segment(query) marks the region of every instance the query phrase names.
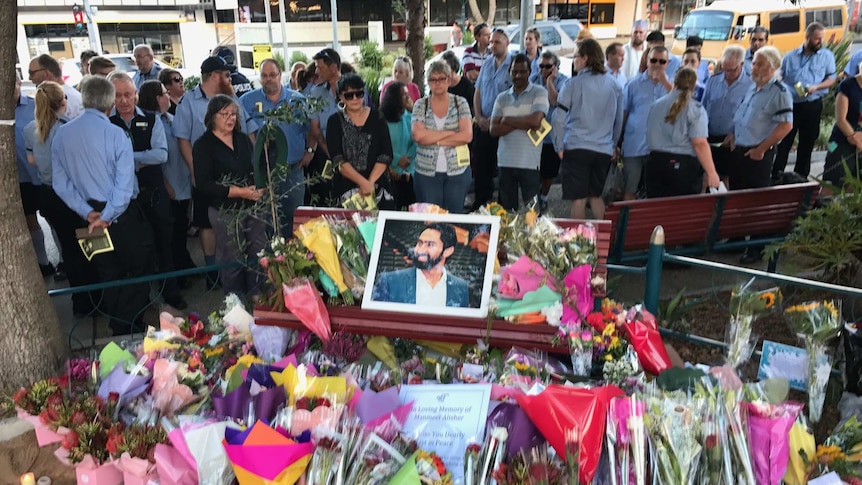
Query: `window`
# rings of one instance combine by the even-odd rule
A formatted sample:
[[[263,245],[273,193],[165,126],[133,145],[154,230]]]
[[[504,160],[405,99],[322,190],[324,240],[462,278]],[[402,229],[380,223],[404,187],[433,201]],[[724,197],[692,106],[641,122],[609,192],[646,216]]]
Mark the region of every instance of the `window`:
[[[541,36],[541,44],[544,46],[557,46],[561,45],[561,38],[559,34],[555,28],[551,27],[542,27],[538,29]]]
[[[715,40],[727,40],[731,29],[733,20],[735,16],[733,12],[710,10],[694,10],[687,15],[683,23],[676,36],[677,40],[684,40],[691,36],[700,36],[704,41]]]
[[[590,24],[613,24],[614,22],[615,3],[601,4],[595,4],[595,3],[590,6],[591,13],[590,18]]]
[[[567,36],[573,40],[576,40],[581,29],[580,25],[576,23],[561,23],[560,27]]]
[[[814,22],[819,22],[827,28],[834,27],[839,27],[843,26],[843,22],[841,9],[836,8],[834,9],[826,9],[810,10],[806,12],[806,26]]]
[[[770,14],[770,35],[774,35],[800,32],[800,15],[798,11],[794,12],[789,12]]]

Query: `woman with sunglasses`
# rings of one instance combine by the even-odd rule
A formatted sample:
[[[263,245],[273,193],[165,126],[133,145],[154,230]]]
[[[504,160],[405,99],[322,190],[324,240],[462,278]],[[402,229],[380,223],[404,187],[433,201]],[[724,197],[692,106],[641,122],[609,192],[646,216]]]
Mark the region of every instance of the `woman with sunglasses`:
[[[78,245],[75,233],[80,216],[67,206],[52,188],[52,174],[53,166],[51,152],[52,143],[59,127],[67,123],[70,119],[66,116],[67,100],[63,88],[55,82],[45,81],[38,85],[35,96],[35,119],[24,128],[28,162],[38,168],[40,212],[54,230],[61,250],[62,265],[71,286],[79,286],[97,283],[98,279],[95,271],[84,257]],[[74,315],[82,317],[93,311],[93,300],[88,293],[74,293],[72,297]]]
[[[185,92],[183,76],[177,70],[170,68],[163,68],[159,74],[159,80],[164,86],[168,92],[169,106],[167,113],[175,115],[177,106]]]
[[[624,103],[625,117],[623,138],[620,145],[623,159],[623,172],[625,180],[624,200],[635,200],[641,183],[643,169],[649,157],[649,149],[647,143],[647,119],[650,108],[655,101],[668,94],[672,89],[672,85],[668,79],[666,71],[668,66],[669,53],[665,47],[660,46],[650,49],[647,54],[647,71],[638,74],[627,83],[624,92]]]
[[[412,101],[416,102],[421,96],[420,90],[416,84],[412,82],[414,73],[411,58],[404,56],[398,56],[393,65],[392,79],[383,84],[380,91],[380,103],[382,104],[383,98],[383,94],[386,90],[388,86],[394,82],[399,82],[407,86],[409,95]]]
[[[448,92],[448,85],[451,74],[450,66],[445,61],[436,61],[429,66],[428,83],[431,94],[422,98],[414,104],[412,119],[413,139],[418,144],[414,177],[414,188],[418,202],[433,203],[453,213],[464,213],[464,204],[471,180],[469,149],[466,147],[472,140],[472,116],[466,99]]]
[[[378,111],[366,105],[365,100],[366,91],[364,82],[357,74],[346,74],[337,81],[337,90],[339,111],[330,116],[327,122],[326,139],[330,158],[338,167],[338,172],[333,182],[339,205],[357,193],[363,196],[375,195],[379,209],[392,209],[395,205],[390,189],[388,170],[393,157],[392,147],[388,128]]]
[[[719,177],[715,169],[708,141],[708,117],[706,111],[700,103],[693,99],[698,80],[696,70],[686,67],[677,71],[674,81],[674,90],[654,103],[649,111],[647,121],[649,157],[645,170],[645,179],[648,198],[681,196],[698,194],[703,191],[703,174],[706,173],[706,185],[711,188],[719,188]]]
[[[159,81],[152,80],[144,82],[139,89],[138,98],[138,105],[141,109],[155,113],[160,117],[165,130],[168,149],[168,160],[162,167],[163,176],[167,192],[170,198],[170,205],[173,218],[171,245],[171,253],[175,270],[189,269],[196,267],[188,252],[186,232],[189,225],[188,214],[191,197],[191,178],[189,168],[181,156],[177,139],[173,132],[173,116],[168,111],[171,105],[169,90]],[[183,279],[179,279],[182,286],[186,283]]]

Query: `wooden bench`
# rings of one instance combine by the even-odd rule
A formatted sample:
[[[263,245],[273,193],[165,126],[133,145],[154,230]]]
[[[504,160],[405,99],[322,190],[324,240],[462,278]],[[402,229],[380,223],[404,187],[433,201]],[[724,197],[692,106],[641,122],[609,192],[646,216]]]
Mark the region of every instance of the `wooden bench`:
[[[765,188],[734,191],[718,194],[707,194],[616,202],[608,206],[604,217],[611,221],[613,237],[609,260],[613,263],[644,260],[652,232],[656,225],[662,225],[665,233],[665,244],[669,252],[676,254],[703,254],[744,247],[756,246],[782,239],[792,229],[794,221],[810,209],[819,191],[819,184],[810,182]],[[751,236],[747,241],[724,241]]]
[[[441,316],[372,310],[364,310],[357,306],[328,308],[332,329],[367,335],[377,335],[469,344],[474,344],[488,335],[488,319]],[[516,346],[562,351],[551,343],[557,328],[547,325],[518,325],[494,318],[491,322],[490,345],[503,347]],[[610,246],[611,230],[611,221],[582,221],[559,219],[554,222],[563,227],[570,227],[585,222],[590,222],[597,228],[599,262],[593,274],[607,278],[607,257]],[[270,325],[302,330],[304,325],[288,312],[276,312],[264,307],[256,307],[254,314],[256,323],[260,325]],[[348,218],[354,211],[334,209],[300,207],[294,214],[294,228],[312,219],[324,215]],[[603,292],[594,292],[594,297],[598,299],[605,297]]]

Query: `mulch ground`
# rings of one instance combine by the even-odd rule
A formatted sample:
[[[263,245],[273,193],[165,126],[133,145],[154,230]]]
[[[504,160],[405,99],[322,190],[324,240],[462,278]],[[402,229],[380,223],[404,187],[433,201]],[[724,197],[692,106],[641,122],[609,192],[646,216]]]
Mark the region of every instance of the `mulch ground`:
[[[58,448],[59,444],[41,448],[37,447],[35,432],[31,431],[7,441],[0,441],[0,485],[18,485],[20,475],[29,472],[34,473],[35,477],[47,476],[52,479],[52,485],[76,485],[76,479],[75,469],[61,464],[54,455],[54,451]]]

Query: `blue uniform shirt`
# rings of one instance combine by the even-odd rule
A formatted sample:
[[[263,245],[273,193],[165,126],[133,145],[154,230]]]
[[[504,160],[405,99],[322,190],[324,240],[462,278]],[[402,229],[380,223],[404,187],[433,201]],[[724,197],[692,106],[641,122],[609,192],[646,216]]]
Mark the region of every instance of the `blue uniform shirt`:
[[[140,90],[141,85],[146,81],[155,80],[159,80],[159,75],[162,69],[158,64],[154,63],[151,69],[146,75],[139,70],[134,73],[133,77],[133,81],[136,87],[136,90]]]
[[[193,145],[207,130],[204,120],[209,99],[203,92],[199,85],[191,91],[184,94],[177,106],[173,122],[173,133],[176,138],[188,140]],[[247,134],[252,133],[258,129],[256,123],[250,118],[240,103],[238,115],[241,131]]]
[[[850,77],[855,76],[859,73],[859,66],[862,61],[862,51],[858,51],[851,56],[846,65],[844,71],[845,74]]]
[[[111,122],[105,114],[93,109],[85,109],[84,113],[59,128],[53,141],[51,150],[53,165],[52,177],[54,190],[67,205],[84,219],[94,209],[86,201],[91,200],[107,202],[101,213],[101,220],[112,222],[125,212],[131,199],[137,196],[138,190],[132,144],[125,132]]]
[[[709,64],[706,60],[702,60],[697,70],[697,74],[698,82],[704,86],[710,75],[709,72]]]
[[[668,78],[672,81],[675,76],[676,72],[682,67],[682,60],[680,56],[670,54],[666,72]]]
[[[261,88],[255,89],[243,95],[239,100],[246,111],[256,120],[258,125],[263,125],[263,113],[275,109],[283,103],[289,103],[292,98],[304,99],[303,94],[282,85],[280,96],[277,103],[271,102]],[[291,165],[299,163],[306,152],[306,139],[309,129],[309,123],[280,123],[280,127],[288,142],[287,162]]]
[[[754,54],[749,47],[745,52],[745,57],[743,63],[743,76],[750,76],[751,72],[751,67],[753,62]]]
[[[797,82],[801,82],[805,88],[822,82],[827,79],[836,77],[836,69],[834,55],[828,48],[822,48],[813,54],[804,54],[802,46],[787,53],[782,60],[781,69],[784,84],[788,87],[794,103],[814,101],[828,94],[829,89],[821,89],[806,97],[799,97],[794,87]]]
[[[691,142],[695,138],[707,138],[707,113],[700,103],[693,99],[689,100],[684,110],[678,115],[673,123],[668,123],[665,119],[673,103],[679,97],[680,91],[674,90],[654,103],[650,109],[647,120],[648,130],[648,144],[650,152],[662,152],[697,157]]]
[[[149,165],[160,165],[168,162],[168,147],[166,137],[165,129],[160,117],[156,115],[150,138],[150,144],[151,146],[149,150],[137,151],[134,152],[134,158],[136,166]],[[144,110],[136,106],[135,111],[135,116],[145,116]],[[112,117],[116,115],[123,120],[128,129],[132,128],[130,124],[119,116],[114,108],[111,114]]]
[[[178,143],[173,131],[173,124],[174,116],[169,113],[156,115],[161,118],[165,133],[168,154],[167,163],[162,166],[162,171],[163,175],[174,191],[174,195],[173,200],[182,201],[191,199],[191,186],[190,171],[188,166],[183,159],[180,152]]]
[[[36,131],[36,125],[35,121],[30,122],[25,128],[26,146],[28,155],[32,155],[36,163],[39,180],[42,184],[51,185],[52,181],[52,171],[51,144],[58,128],[70,120],[65,115],[61,115],[51,128],[44,143],[39,141]]]
[[[333,94],[328,83],[324,82],[317,85],[307,87],[307,91],[305,95],[308,97],[317,97],[323,100],[324,104],[322,108],[321,112],[317,113],[316,118],[320,126],[321,133],[325,138],[328,121],[331,116],[339,111],[338,104],[338,100]]]
[[[608,74],[594,74],[586,67],[567,82],[558,96],[557,104],[559,109],[555,111],[554,122],[556,133],[555,145],[559,150],[560,140],[565,150],[583,149],[612,155],[622,130],[623,114],[623,93],[618,83]]]
[[[498,95],[504,91],[512,87],[512,82],[509,74],[512,56],[508,54],[498,68],[496,61],[496,57],[491,56],[485,59],[476,82],[476,90],[480,91],[481,101],[481,113],[475,113],[488,118],[492,115],[494,103]],[[472,99],[467,101],[472,103]]]
[[[667,90],[661,83],[650,80],[646,72],[637,75],[627,83],[624,95],[624,109],[627,115],[622,144],[622,152],[624,157],[641,157],[649,154],[649,149],[647,143],[647,120],[650,108],[654,102],[668,94]]]
[[[554,86],[558,95],[561,93],[563,88],[570,77],[562,73],[558,72],[554,82]],[[541,86],[547,88],[546,83],[541,74],[542,73],[533,73],[530,78],[530,82]],[[556,104],[549,104],[549,109],[546,118],[550,123],[553,119],[553,115],[556,108]],[[543,144],[553,144],[554,140],[554,134],[553,129],[546,136],[543,141]]]
[[[27,96],[21,95],[15,107],[15,148],[18,176],[19,183],[30,183],[34,185],[40,185],[40,181],[37,168],[29,163],[27,159],[27,147],[25,133],[25,127],[35,120],[35,102]]]
[[[622,89],[625,89],[628,80],[623,72],[622,67],[616,75],[606,64],[605,66],[609,75],[616,80]]]
[[[734,127],[735,145],[745,147],[757,146],[769,137],[780,122],[793,122],[793,113],[792,98],[790,92],[784,84],[777,80],[771,80],[757,91],[755,84],[750,87],[734,117]]]
[[[749,75],[740,75],[738,79],[728,86],[723,72],[711,76],[707,82],[702,100],[702,104],[706,110],[709,121],[709,136],[724,136],[733,132],[733,118],[747,92],[754,84]]]

